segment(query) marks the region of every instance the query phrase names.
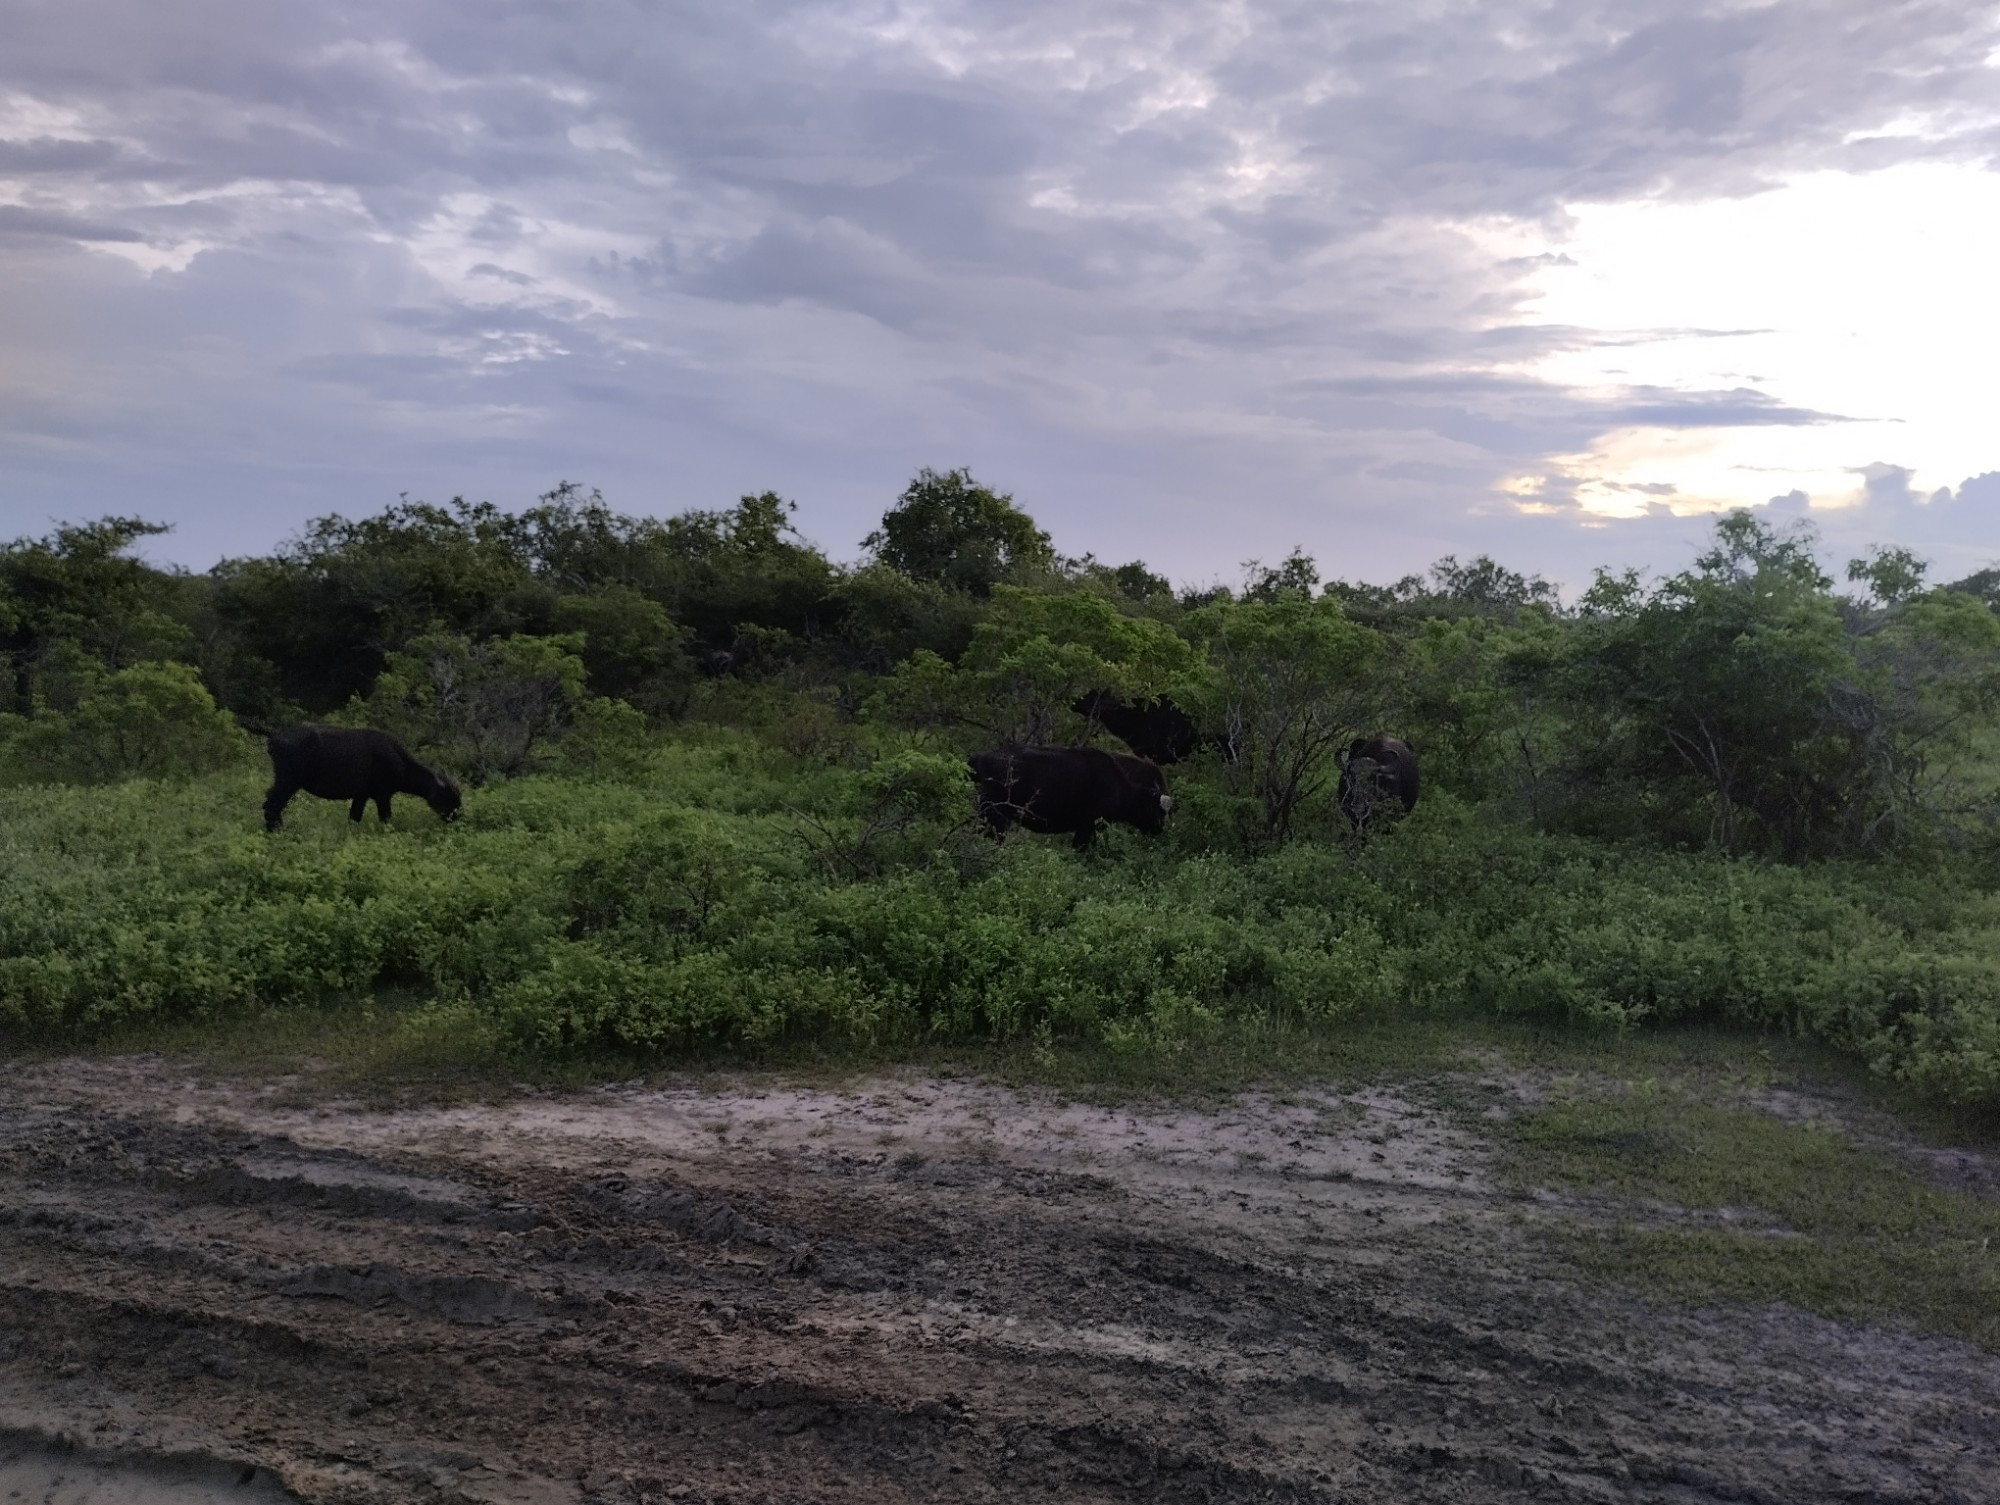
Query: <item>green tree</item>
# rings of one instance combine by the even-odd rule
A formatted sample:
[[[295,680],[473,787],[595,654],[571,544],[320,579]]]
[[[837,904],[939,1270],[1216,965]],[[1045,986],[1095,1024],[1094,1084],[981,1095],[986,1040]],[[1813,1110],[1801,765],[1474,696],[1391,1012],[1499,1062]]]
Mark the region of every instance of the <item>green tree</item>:
[[[1086,728],[1071,704],[1091,689],[1107,689],[1129,700],[1149,700],[1178,685],[1195,666],[1189,645],[1162,622],[1124,614],[1102,597],[1080,590],[1050,592],[1003,585],[995,588],[990,615],[974,628],[969,645],[956,665],[921,649],[889,676],[877,704],[890,717],[913,725],[977,727],[988,741],[1047,743],[1079,737]]]
[[[1711,547],[1687,570],[1646,591],[1634,576],[1602,576],[1584,597],[1577,650],[1567,666],[1569,696],[1589,731],[1576,739],[1583,781],[1638,786],[1658,834],[1688,836],[1686,815],[1699,818],[1707,840],[1731,852],[1766,846],[1791,859],[1844,846],[1856,830],[1875,824],[1866,812],[1902,775],[1882,779],[1882,760],[1900,756],[1885,730],[1881,705],[1815,555],[1809,527],[1780,530],[1741,510],[1718,520]]]
[[[939,582],[913,579],[875,561],[842,571],[833,589],[829,616],[839,636],[832,646],[853,667],[872,674],[886,673],[920,649],[948,661],[960,657],[984,611],[984,603]]]
[[[1977,599],[1947,588],[1903,597],[1854,638],[1860,692],[1840,697],[1833,708],[1863,755],[1862,794],[1847,806],[1846,845],[1863,848],[1932,830],[1961,835],[1967,826],[1989,826],[2000,811],[2000,793],[1988,747],[2000,712],[2000,619]]]
[[[932,581],[980,596],[988,595],[996,584],[1024,573],[1050,569],[1056,560],[1047,534],[1036,527],[1030,516],[1014,505],[1012,497],[980,485],[965,468],[939,473],[927,467],[921,470],[882,520],[882,526],[863,541],[880,562],[914,579]]]
[[[36,717],[0,716],[0,746],[8,760],[33,777],[65,782],[101,783],[134,777],[186,776],[214,770],[246,757],[253,745],[228,714],[217,707],[191,664],[150,661],[99,674],[69,712],[47,711]]]
[[[269,663],[276,695],[321,712],[367,692],[392,655],[435,629],[476,641],[567,630],[579,612],[594,617],[601,643],[589,651],[598,673],[672,676],[674,651],[694,643],[725,650],[754,628],[769,642],[812,639],[825,629],[835,571],[818,551],[799,540],[789,521],[794,506],[768,491],[722,511],[690,511],[665,520],[616,514],[594,493],[564,482],[521,515],[459,499],[444,507],[406,501],[359,522],[336,516],[316,520],[301,538],[269,558],[226,561],[212,572],[216,613],[236,632],[243,661],[230,676],[258,685],[257,663]],[[640,597],[674,623],[676,641],[645,648]],[[607,632],[620,637],[623,668],[612,667]]]
[[[166,532],[166,526],[134,517],[107,517],[94,522],[58,526],[49,536],[0,545],[0,650],[11,673],[13,711],[33,717],[39,709],[37,682],[43,663],[59,644],[70,642],[110,669],[177,654],[188,640],[185,628],[169,613],[177,594],[176,576],[131,556],[137,541]]]
[[[438,748],[473,784],[530,771],[542,754],[571,727],[588,699],[582,634],[551,636],[512,635],[479,643],[462,634],[439,631],[415,637],[405,650],[392,654],[366,703],[369,720],[393,729],[415,745]]]
[[[1350,620],[1333,600],[1286,589],[1269,600],[1216,602],[1189,615],[1186,629],[1205,645],[1210,674],[1186,694],[1205,724],[1221,727],[1235,754],[1224,775],[1235,790],[1256,797],[1266,839],[1282,840],[1289,834],[1302,809],[1327,792],[1336,772],[1335,752],[1380,717],[1387,686],[1372,672],[1383,657],[1384,642],[1380,635]]]
[[[1135,601],[1173,600],[1174,593],[1171,581],[1151,571],[1143,561],[1135,560],[1106,570],[1107,579],[1122,594]]]
[[[1928,564],[1906,548],[1876,546],[1865,559],[1850,560],[1845,574],[1850,582],[1866,582],[1874,600],[1884,606],[1895,606],[1908,600],[1921,591]]]
[[[1320,577],[1316,562],[1300,548],[1294,547],[1280,566],[1268,567],[1253,559],[1246,566],[1246,581],[1243,594],[1245,601],[1273,602],[1288,594],[1297,594],[1310,597],[1318,588]]]
[[[404,501],[360,521],[334,515],[312,521],[301,537],[269,557],[226,560],[213,570],[217,613],[235,628],[247,652],[274,666],[282,696],[315,711],[327,711],[368,690],[392,654],[437,626],[477,639],[545,625],[554,592],[535,581],[521,546],[519,522],[493,505],[455,499],[447,506]]]
[[[1441,557],[1424,576],[1408,575],[1387,586],[1331,581],[1324,590],[1357,620],[1372,625],[1393,623],[1400,620],[1457,619],[1472,617],[1509,621],[1528,611],[1555,612],[1560,609],[1558,589],[1538,575],[1527,575],[1507,569],[1483,553],[1463,565],[1454,554]]]
[[[660,604],[627,585],[612,582],[582,594],[559,596],[553,615],[554,625],[561,634],[580,634],[584,643],[580,654],[587,668],[590,687],[595,694],[622,699],[657,716],[678,709],[685,701],[694,669],[683,647],[685,635]]]
[[[1479,615],[1509,617],[1523,609],[1536,606],[1553,609],[1558,605],[1558,590],[1539,575],[1529,576],[1505,568],[1483,553],[1464,565],[1453,555],[1446,555],[1430,568],[1430,589],[1425,593],[1430,603],[1453,606]]]
[[[519,533],[523,550],[537,578],[568,594],[620,585],[656,601],[688,633],[693,645],[710,650],[730,650],[747,627],[781,632],[803,642],[819,637],[837,610],[832,600],[837,573],[821,552],[802,540],[791,522],[797,506],[772,492],[742,496],[735,507],[722,510],[692,510],[664,519],[623,516],[610,510],[599,496],[565,482],[521,517]]]
[[[1470,798],[1491,793],[1494,778],[1505,765],[1521,718],[1516,694],[1505,678],[1506,664],[1521,632],[1479,616],[1419,619],[1414,630],[1389,639],[1387,656],[1396,668],[1392,678],[1400,711],[1394,731],[1422,749],[1422,772],[1427,784],[1449,788]]]

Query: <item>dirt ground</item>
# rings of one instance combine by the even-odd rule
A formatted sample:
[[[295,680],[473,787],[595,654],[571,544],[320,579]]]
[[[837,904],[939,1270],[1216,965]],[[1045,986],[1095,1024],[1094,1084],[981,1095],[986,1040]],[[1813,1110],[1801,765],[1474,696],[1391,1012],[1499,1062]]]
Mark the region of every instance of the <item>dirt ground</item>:
[[[914,1072],[831,1092],[744,1080],[409,1111],[302,1105],[295,1089],[201,1080],[154,1058],[0,1066],[0,1497],[67,1505],[301,1498],[318,1501],[1663,1501],[2000,1501],[2000,1359],[1957,1342],[1845,1326],[1785,1309],[1681,1311],[1559,1279],[1537,1256],[1537,1220],[1588,1215],[1576,1202],[1501,1191],[1476,1120],[1385,1089],[1247,1098],[1225,1111],[1108,1109]],[[1508,1083],[1460,1083],[1504,1101]]]

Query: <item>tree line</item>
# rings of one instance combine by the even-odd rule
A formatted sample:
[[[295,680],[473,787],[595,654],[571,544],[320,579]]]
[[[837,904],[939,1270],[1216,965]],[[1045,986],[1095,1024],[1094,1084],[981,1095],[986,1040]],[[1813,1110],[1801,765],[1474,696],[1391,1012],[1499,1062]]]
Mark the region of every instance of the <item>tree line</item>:
[[[675,724],[718,717],[756,726],[803,756],[862,757],[845,729],[869,725],[958,752],[1006,741],[1071,743],[1103,735],[1079,704],[1099,690],[1136,704],[1170,698],[1232,755],[1208,754],[1204,814],[1222,843],[1268,847],[1323,819],[1337,749],[1358,733],[1387,728],[1418,747],[1428,788],[1552,831],[1799,860],[1991,839],[2000,801],[2000,570],[1932,586],[1921,559],[1892,547],[1848,563],[1843,590],[1819,562],[1810,529],[1731,512],[1689,566],[1658,578],[1604,571],[1574,600],[1483,555],[1386,584],[1325,580],[1307,553],[1248,568],[1239,586],[1178,589],[1146,565],[1065,557],[1021,505],[962,470],[922,470],[887,510],[858,563],[835,562],[794,528],[794,505],[769,492],[667,518],[629,516],[570,483],[514,514],[486,503],[402,501],[369,518],[322,517],[277,551],[195,572],[149,565],[134,550],[162,527],[138,517],[106,517],[0,546],[0,649],[8,672],[0,728],[0,780],[83,782],[190,773],[246,755],[242,726],[331,718],[388,727],[476,784],[556,764],[609,763]]]

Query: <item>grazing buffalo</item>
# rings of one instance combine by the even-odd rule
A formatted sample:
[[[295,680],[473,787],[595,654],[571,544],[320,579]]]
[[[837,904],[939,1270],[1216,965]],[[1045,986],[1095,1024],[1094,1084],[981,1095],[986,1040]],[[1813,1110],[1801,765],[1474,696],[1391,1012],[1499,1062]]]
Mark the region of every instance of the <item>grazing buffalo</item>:
[[[1091,844],[1099,821],[1120,822],[1152,835],[1161,832],[1172,804],[1161,769],[1142,759],[1101,749],[1018,745],[975,755],[968,761],[976,783],[979,815],[996,837],[1013,825],[1044,834],[1073,833],[1074,847],[1084,851]]]
[[[379,730],[303,724],[268,734],[267,747],[274,768],[274,781],[264,800],[266,830],[278,830],[286,804],[300,790],[321,798],[350,801],[349,819],[359,823],[369,800],[374,802],[381,822],[390,820],[392,796],[404,792],[424,799],[441,819],[452,820],[460,813],[461,795],[454,781],[419,764],[395,738]]]
[[[1135,754],[1162,766],[1180,761],[1192,754],[1202,740],[1193,720],[1164,695],[1149,705],[1132,705],[1109,691],[1099,689],[1078,698],[1071,708],[1125,742]]]
[[[1414,809],[1419,797],[1419,776],[1416,755],[1405,741],[1379,734],[1355,738],[1339,761],[1341,770],[1336,793],[1337,806],[1359,832],[1391,815],[1398,804],[1404,814]]]

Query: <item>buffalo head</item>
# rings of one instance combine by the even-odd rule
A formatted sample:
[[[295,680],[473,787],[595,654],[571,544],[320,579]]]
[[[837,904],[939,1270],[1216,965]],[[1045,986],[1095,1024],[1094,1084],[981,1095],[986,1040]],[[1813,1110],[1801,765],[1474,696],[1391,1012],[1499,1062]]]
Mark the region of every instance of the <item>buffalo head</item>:
[[[1406,813],[1414,808],[1419,796],[1419,778],[1415,753],[1406,742],[1380,733],[1356,738],[1336,760],[1341,770],[1336,793],[1336,805],[1357,831],[1361,831],[1395,813]]]
[[[426,797],[426,802],[439,817],[447,822],[457,820],[461,814],[462,798],[459,787],[449,775],[438,774],[436,778],[435,786],[431,794]]]

